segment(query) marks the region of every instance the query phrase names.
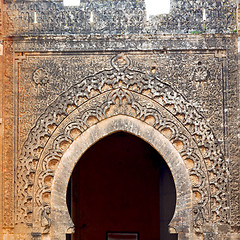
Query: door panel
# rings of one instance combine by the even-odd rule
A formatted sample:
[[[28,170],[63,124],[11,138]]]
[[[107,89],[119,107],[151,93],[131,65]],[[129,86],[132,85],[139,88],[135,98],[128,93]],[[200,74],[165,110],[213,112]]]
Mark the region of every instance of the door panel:
[[[164,240],[172,239],[168,233],[168,224],[174,211],[175,203],[175,189],[171,174],[165,162],[159,154],[148,144],[139,138],[123,132],[119,132],[111,135],[99,141],[86,152],[79,161],[74,170],[72,177],[72,216],[76,231],[74,235],[74,240],[99,240],[106,239],[107,232],[119,232],[139,233],[139,239],[152,240],[160,240],[160,228],[164,235]],[[161,194],[165,194],[161,201]],[[160,206],[166,208],[161,210]]]

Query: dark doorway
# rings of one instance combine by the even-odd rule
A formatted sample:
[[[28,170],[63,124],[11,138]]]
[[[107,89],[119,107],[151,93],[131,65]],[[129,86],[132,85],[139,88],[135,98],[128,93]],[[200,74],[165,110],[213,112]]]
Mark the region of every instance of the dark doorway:
[[[123,132],[118,132],[106,137],[95,144],[83,155],[74,169],[68,189],[68,204],[75,227],[74,240],[105,240],[108,232],[125,233],[136,233],[140,240],[176,240],[177,236],[168,234],[168,225],[173,215],[176,202],[176,195],[174,183],[170,170],[158,152],[147,143],[141,139],[133,135]]]

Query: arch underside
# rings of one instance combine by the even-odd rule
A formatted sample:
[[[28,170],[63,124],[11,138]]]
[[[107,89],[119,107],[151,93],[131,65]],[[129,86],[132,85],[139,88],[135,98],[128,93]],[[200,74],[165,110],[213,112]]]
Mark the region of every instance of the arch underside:
[[[117,55],[112,61],[113,69],[102,71],[85,79],[64,93],[46,109],[45,113],[39,118],[35,126],[31,131],[22,151],[21,158],[17,167],[17,177],[18,187],[16,191],[17,201],[17,216],[16,223],[25,223],[32,224],[42,232],[49,232],[51,224],[47,222],[46,227],[39,220],[45,217],[50,218],[52,214],[47,209],[56,207],[52,204],[53,182],[65,155],[78,139],[89,130],[110,119],[118,118],[123,119],[128,118],[129,122],[136,121],[143,123],[140,136],[144,140],[143,134],[148,127],[157,132],[177,151],[184,164],[186,177],[191,179],[192,188],[188,191],[193,195],[192,204],[193,220],[191,224],[195,231],[202,232],[203,225],[218,222],[227,222],[229,202],[222,195],[227,192],[227,183],[226,166],[219,147],[210,128],[206,123],[203,117],[197,113],[196,109],[190,104],[178,93],[168,86],[157,79],[140,72],[130,69],[130,60],[126,57],[124,65],[119,65]],[[177,172],[173,177],[176,185],[180,180]],[[135,134],[128,129],[115,129],[125,131]],[[168,159],[164,158],[171,169]],[[160,148],[159,153],[163,155]]]

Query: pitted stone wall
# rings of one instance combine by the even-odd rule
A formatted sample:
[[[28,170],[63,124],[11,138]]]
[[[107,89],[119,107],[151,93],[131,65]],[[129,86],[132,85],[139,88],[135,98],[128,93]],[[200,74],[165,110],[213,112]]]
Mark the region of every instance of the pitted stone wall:
[[[172,7],[170,15],[159,15],[147,21],[144,1],[81,1],[81,7],[64,7],[60,1],[21,1],[9,2],[2,6],[3,45],[2,74],[2,116],[3,120],[0,124],[3,133],[2,172],[2,220],[5,239],[25,239],[47,237],[49,232],[56,230],[51,222],[51,207],[55,209],[59,206],[51,206],[52,183],[57,165],[61,160],[61,156],[79,134],[106,117],[104,110],[108,105],[111,116],[126,115],[142,121],[155,129],[161,129],[174,147],[178,149],[187,169],[193,163],[185,157],[190,155],[197,168],[189,172],[193,187],[192,216],[192,220],[190,239],[238,239],[240,222],[239,209],[240,204],[239,189],[239,99],[236,9],[236,1],[229,1],[171,1]],[[55,150],[55,159],[44,160],[46,155]],[[116,94],[118,103],[124,100],[122,107],[115,107],[113,99]],[[159,114],[153,114],[151,104],[158,108]],[[91,11],[94,15],[94,22],[88,22]],[[207,20],[203,21],[203,9],[206,9]],[[193,158],[189,150],[199,151]],[[204,164],[196,164],[199,155]],[[82,119],[74,117],[77,110]],[[136,114],[140,106],[143,115]],[[171,131],[178,134],[171,138]],[[74,121],[69,125],[63,125],[68,121]],[[161,104],[155,106],[152,100]],[[202,204],[196,205],[196,198]],[[181,150],[182,144],[188,146]],[[105,103],[99,104],[106,97]]]
[[[86,0],[80,1],[80,7],[64,7],[61,1],[43,1],[39,3],[21,0],[9,5],[9,15],[13,22],[15,27],[13,33],[17,35],[24,35],[61,34],[65,33],[70,34],[139,34],[178,33],[232,33],[236,28],[236,2],[233,0],[226,0],[218,1],[214,0],[200,1],[172,0],[170,13],[166,15],[162,15],[153,17],[148,21],[146,15],[146,9],[144,0],[125,0],[113,1],[109,0],[105,1],[90,1]],[[205,8],[207,19],[203,21],[203,11]],[[93,13],[93,22],[90,22],[90,17]]]

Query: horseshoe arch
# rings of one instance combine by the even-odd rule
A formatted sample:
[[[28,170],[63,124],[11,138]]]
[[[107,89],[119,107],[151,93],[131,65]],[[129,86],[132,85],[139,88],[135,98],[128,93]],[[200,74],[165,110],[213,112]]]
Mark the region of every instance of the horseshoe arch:
[[[156,149],[164,158],[172,172],[177,190],[177,208],[173,219],[170,225],[172,229],[179,233],[179,239],[185,234],[189,235],[204,232],[204,226],[219,221],[224,222],[229,210],[228,200],[221,197],[222,192],[227,192],[226,172],[226,166],[219,147],[211,130],[204,119],[186,99],[166,84],[154,77],[130,68],[131,60],[121,54],[112,59],[112,69],[107,69],[86,78],[61,95],[51,104],[37,121],[35,126],[31,131],[23,147],[21,158],[17,167],[17,178],[18,186],[16,190],[17,201],[16,205],[17,213],[16,223],[26,223],[36,231],[48,236],[50,232],[53,237],[56,232],[56,223],[59,219],[59,212],[63,211],[64,219],[61,234],[66,233],[72,226],[66,207],[65,198],[66,185],[76,162],[87,148],[72,156],[66,177],[60,179],[61,166],[67,162],[69,152],[79,146],[85,136],[90,135],[86,143],[90,146],[100,139],[116,131],[126,131],[142,138]],[[169,156],[160,149],[161,144],[167,146]],[[154,141],[147,135],[146,128],[156,137]],[[171,156],[176,156],[177,164],[173,166]],[[61,180],[65,187],[58,190]],[[93,129],[99,129],[94,138]],[[185,181],[186,187],[182,186],[182,177]],[[61,201],[59,199],[59,192],[62,192]],[[211,181],[217,177],[218,181]],[[178,211],[181,207],[185,211]],[[107,132],[101,132],[103,128]]]
[[[53,227],[51,234],[52,239],[64,239],[66,232],[71,233],[74,226],[70,217],[66,203],[66,193],[69,179],[76,164],[86,150],[99,140],[117,131],[124,131],[132,134],[146,141],[159,152],[166,161],[173,175],[177,194],[177,201],[174,216],[170,224],[170,231],[179,233],[179,239],[188,239],[190,230],[192,199],[191,182],[184,164],[183,160],[178,152],[174,147],[162,134],[152,127],[138,120],[128,116],[119,115],[104,120],[91,127],[78,137],[71,145],[62,157],[57,170],[56,171],[52,187],[52,201],[51,199]]]

